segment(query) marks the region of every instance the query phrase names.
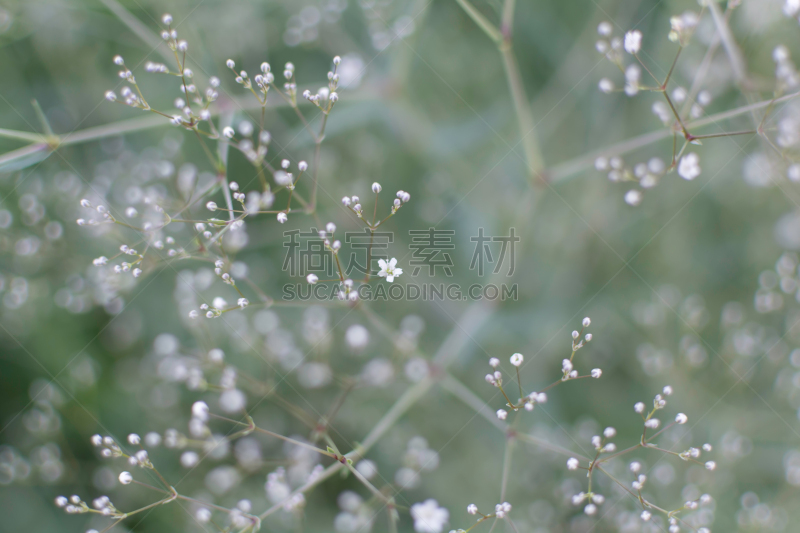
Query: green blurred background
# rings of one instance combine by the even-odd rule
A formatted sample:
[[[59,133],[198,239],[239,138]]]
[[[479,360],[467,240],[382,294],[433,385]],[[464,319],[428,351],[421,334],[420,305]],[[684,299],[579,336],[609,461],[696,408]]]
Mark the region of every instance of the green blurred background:
[[[712,531],[792,531],[798,516],[800,389],[791,354],[800,342],[798,303],[775,287],[775,261],[799,245],[798,187],[784,178],[785,163],[759,138],[744,136],[709,140],[696,148],[704,173],[691,183],[670,174],[634,208],[622,201],[626,189],[592,168],[595,151],[663,127],[650,109],[658,94],[605,95],[596,90],[599,78],[622,76],[594,50],[597,23],[611,19],[618,35],[634,26],[642,31],[649,64],[663,74],[677,49],[667,38],[670,16],[698,7],[696,1],[518,1],[512,40],[551,183],[530,187],[515,115],[498,50],[454,0],[207,1],[5,1],[0,10],[0,123],[4,129],[42,132],[31,99],[37,99],[54,131],[63,134],[144,116],[142,112],[106,102],[102,95],[118,83],[112,57],[121,53],[129,65],[164,60],[146,32],[157,32],[162,12],[173,13],[198,73],[220,75],[223,96],[246,97],[223,68],[228,57],[254,72],[261,61],[296,64],[299,86],[323,86],[332,55],[346,56],[357,75],[330,116],[320,170],[321,218],[351,230],[359,228],[337,201],[346,194],[366,196],[371,182],[380,181],[385,191],[407,190],[413,199],[391,222],[395,237],[389,256],[407,255],[410,229],[454,229],[454,281],[464,286],[481,281],[469,267],[478,228],[503,236],[512,225],[521,237],[514,277],[520,299],[496,304],[479,328],[463,332],[458,324],[471,302],[375,302],[370,308],[396,329],[412,313],[424,320],[418,350],[431,358],[451,331],[466,338],[450,371],[495,410],[504,403],[484,381],[488,357],[525,353],[525,386],[535,389],[556,380],[573,329],[589,315],[595,340],[578,354],[579,369],[603,368],[603,379],[579,381],[552,390],[548,404],[522,417],[521,428],[577,451],[602,427],[616,426],[620,448],[637,443],[641,427],[633,402],[648,401],[668,383],[676,390],[662,419],[684,411],[691,421],[661,441],[679,450],[710,441],[718,468],[712,473],[655,455],[639,454],[653,470],[649,494],[666,509],[682,506],[689,483],[715,496]],[[113,483],[123,464],[99,459],[88,437],[106,427],[114,436],[185,427],[190,404],[203,395],[158,377],[152,346],[158,334],[172,333],[186,352],[221,346],[230,362],[267,384],[283,376],[261,360],[264,343],[255,326],[255,309],[231,314],[230,324],[248,340],[215,323],[199,334],[176,303],[177,271],[201,268],[191,261],[150,273],[109,301],[91,267],[91,258],[111,254],[121,241],[75,226],[86,189],[102,190],[121,210],[129,185],[169,187],[183,164],[211,171],[194,137],[165,124],[70,146],[4,167],[0,176],[0,273],[0,443],[0,529],[4,531],[82,531],[90,526],[84,516],[67,516],[51,503],[57,494],[108,495],[122,509],[148,504],[153,495]],[[500,431],[436,386],[369,452],[384,477],[391,479],[410,438],[421,434],[440,455],[440,466],[397,500],[404,506],[432,496],[450,510],[450,527],[469,527],[468,502],[489,510],[499,499],[504,439]],[[337,377],[331,386],[297,395],[297,378],[290,374],[277,390],[302,409],[324,411],[340,391],[340,376],[355,375],[371,357],[392,359],[397,378],[387,387],[358,389],[349,396],[334,424],[344,447],[363,438],[407,387],[403,355],[361,312],[326,304],[326,341],[320,345],[306,334],[311,316],[301,307],[275,307],[281,322],[307,357],[330,363]],[[606,480],[598,481],[607,498],[599,517],[585,517],[565,497],[585,488],[585,477],[565,469],[564,458],[524,445],[517,450],[507,496],[519,532],[640,531],[635,502],[618,495]],[[723,50],[717,52],[707,87],[715,96],[705,113],[717,113],[771,97],[774,73],[771,51],[780,43],[800,53],[798,22],[782,15],[779,1],[744,0],[731,16],[731,27],[759,90],[743,95],[732,79]],[[275,298],[289,278],[281,269],[284,229],[307,229],[310,219],[292,216],[286,228],[269,216],[247,221],[248,244],[238,253],[254,283]],[[314,144],[289,109],[268,110],[267,127],[287,158],[311,160]],[[347,488],[366,493],[352,479],[333,479],[310,493],[304,529],[330,532],[338,493]],[[154,531],[201,529],[181,507],[165,507],[117,528]],[[707,48],[708,15],[698,36],[682,55],[673,79],[687,87]],[[171,85],[140,70],[134,72],[154,107],[169,108],[177,93]],[[269,399],[261,405],[256,418],[288,435],[305,430]],[[237,495],[251,497],[258,512],[265,509],[265,468],[244,477]],[[671,137],[624,155],[629,164],[671,156]],[[347,327],[358,322],[371,330],[365,355],[353,356],[343,338]],[[184,476],[176,450],[153,451],[161,472],[176,482]],[[231,457],[195,469],[181,484],[189,494],[201,493],[206,473]],[[229,177],[247,184],[253,169],[237,153],[230,158]],[[749,129],[753,118],[745,114],[703,131]],[[476,2],[487,19],[500,20],[501,1]],[[764,314],[753,305],[757,290],[775,304]],[[24,146],[18,140],[0,139],[2,153]],[[277,454],[281,443],[265,439],[264,457]],[[797,112],[790,103],[774,109],[778,118]],[[378,515],[373,531],[386,531],[385,515]],[[274,522],[265,530],[292,530],[292,525]],[[121,7],[145,29],[137,34]],[[412,530],[406,513],[400,529]],[[218,499],[230,506],[237,496]]]

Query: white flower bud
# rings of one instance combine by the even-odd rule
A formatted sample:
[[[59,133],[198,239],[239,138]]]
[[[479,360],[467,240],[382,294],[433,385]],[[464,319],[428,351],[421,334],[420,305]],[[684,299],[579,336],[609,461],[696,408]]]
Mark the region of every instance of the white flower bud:
[[[131,483],[133,479],[131,473],[126,471],[124,471],[120,473],[118,478],[120,483],[124,485],[127,485]]]

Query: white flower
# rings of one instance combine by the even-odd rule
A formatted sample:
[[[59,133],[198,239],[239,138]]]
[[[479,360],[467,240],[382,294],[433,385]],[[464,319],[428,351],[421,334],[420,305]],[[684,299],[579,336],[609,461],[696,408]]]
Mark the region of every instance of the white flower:
[[[207,202],[206,207],[209,211],[214,211],[218,208],[216,203],[212,201],[208,201],[210,202]]]
[[[318,276],[312,273],[310,273],[306,278],[309,284],[316,284],[319,280]]]
[[[582,322],[583,327],[587,327],[591,324],[591,320],[589,317],[585,317]]]
[[[489,363],[492,368],[497,368],[497,367],[500,363],[499,359],[495,357],[491,357],[493,358],[490,358]]]
[[[516,353],[511,356],[510,360],[511,364],[517,367],[519,367],[522,363],[524,359],[523,355],[519,353]]]
[[[502,409],[498,409],[496,413],[497,417],[501,420],[505,420],[506,419],[508,414],[507,411],[506,411]]]
[[[419,533],[439,533],[443,530],[444,524],[449,520],[449,513],[446,509],[439,507],[438,502],[433,499],[429,499],[421,503],[417,503],[411,506],[410,513],[414,521],[414,529]]]
[[[288,219],[288,217],[286,213],[285,212],[281,212],[277,214],[277,218],[278,222],[282,224],[286,222]]]
[[[597,510],[597,506],[595,504],[589,503],[591,504],[586,505],[584,509],[584,511],[587,515],[591,515],[590,516],[595,514]]]
[[[203,421],[207,421],[208,419],[209,408],[205,401],[196,401],[192,406],[192,416]]]
[[[601,92],[606,93],[611,93],[614,89],[614,85],[612,81],[607,78],[602,78],[599,82],[598,87]]]
[[[688,418],[686,414],[682,413],[678,413],[678,415],[676,415],[675,422],[679,424],[685,424],[688,420]]]
[[[596,368],[592,370],[591,373],[592,378],[596,378],[596,379],[600,378],[602,374],[602,370],[600,368]]]
[[[649,521],[652,515],[651,514],[649,511],[643,510],[640,516],[643,521]]]
[[[617,435],[616,434],[616,429],[612,427],[606,427],[604,431],[604,436],[607,438],[612,438]]]
[[[642,33],[638,30],[634,30],[626,33],[624,40],[624,47],[627,52],[631,54],[637,54],[641,49]]]
[[[632,206],[636,206],[640,204],[642,200],[643,196],[641,192],[635,189],[631,189],[626,193],[624,197],[624,201],[628,204]]]
[[[223,135],[228,138],[233,138],[235,134],[235,133],[232,127],[226,126],[223,130]]]
[[[124,485],[130,484],[133,480],[132,476],[130,472],[124,471],[120,473],[119,478],[119,482]]]
[[[396,258],[392,258],[388,263],[385,260],[381,259],[378,262],[381,269],[378,273],[379,277],[385,277],[388,282],[393,282],[395,277],[399,277],[404,271],[400,268],[396,268],[397,262]]]
[[[377,182],[376,182],[372,184],[372,191],[377,194],[378,193],[382,190],[382,189],[381,185]]]
[[[696,153],[690,153],[683,156],[680,161],[678,167],[678,173],[683,179],[691,181],[701,174],[701,170],[699,163],[699,158]]]
[[[573,457],[569,459],[568,458],[567,465],[568,470],[575,470],[578,468],[579,464],[579,459]]]
[[[712,471],[716,469],[716,463],[713,461],[707,461],[704,466],[707,470]]]
[[[635,412],[638,413],[643,413],[645,408],[645,404],[642,402],[637,402],[634,407]]]

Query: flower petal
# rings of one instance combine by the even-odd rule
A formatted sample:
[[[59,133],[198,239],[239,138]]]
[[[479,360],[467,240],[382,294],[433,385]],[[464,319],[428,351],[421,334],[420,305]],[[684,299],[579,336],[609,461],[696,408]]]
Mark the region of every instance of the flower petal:
[[[397,259],[396,258],[392,258],[389,262],[390,269],[395,267],[397,263]]]
[[[394,275],[390,275],[386,277],[387,281],[391,283],[392,282],[394,281]]]
[[[387,267],[387,263],[384,259],[380,259],[379,258],[378,263],[381,269],[385,271]]]

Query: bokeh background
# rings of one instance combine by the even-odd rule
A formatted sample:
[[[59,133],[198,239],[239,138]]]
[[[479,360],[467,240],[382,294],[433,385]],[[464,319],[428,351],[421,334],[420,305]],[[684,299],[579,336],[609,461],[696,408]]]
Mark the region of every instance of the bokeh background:
[[[667,383],[675,389],[663,420],[685,411],[690,423],[664,435],[661,445],[680,451],[709,441],[719,468],[712,472],[655,454],[635,454],[651,469],[648,495],[668,510],[705,491],[716,500],[704,517],[715,531],[791,531],[798,517],[800,477],[799,379],[800,335],[794,250],[800,248],[800,194],[785,172],[787,161],[754,135],[709,139],[696,148],[704,173],[691,183],[670,174],[634,208],[622,200],[627,188],[593,169],[596,155],[615,155],[614,145],[665,128],[650,110],[658,94],[603,94],[596,88],[600,77],[623,78],[595,49],[597,23],[611,20],[617,36],[634,27],[642,30],[647,63],[663,76],[677,51],[667,38],[670,16],[699,8],[696,1],[518,1],[513,24],[513,44],[544,159],[546,184],[528,176],[514,108],[497,48],[453,0],[199,1],[6,0],[0,8],[0,123],[4,129],[42,132],[32,98],[58,135],[122,122],[132,131],[116,133],[6,162],[0,172],[0,531],[82,531],[99,523],[65,514],[51,503],[58,494],[107,495],[123,510],[151,503],[152,494],[114,482],[124,464],[101,460],[89,442],[91,434],[184,430],[192,401],[212,397],[159,374],[160,351],[191,354],[219,346],[233,364],[308,413],[323,413],[371,359],[390,360],[395,378],[383,386],[359,387],[349,395],[333,424],[342,449],[362,439],[411,383],[404,369],[410,358],[453,349],[450,372],[494,411],[505,403],[484,380],[489,356],[527,355],[522,378],[530,391],[556,380],[574,328],[590,315],[594,340],[578,354],[579,369],[603,368],[602,380],[581,380],[552,390],[548,404],[520,416],[518,429],[576,451],[589,450],[589,438],[607,426],[617,427],[620,448],[637,443],[642,425],[631,406],[651,399]],[[198,78],[222,77],[221,102],[238,121],[258,113],[223,66],[228,57],[254,72],[262,61],[295,63],[300,87],[324,86],[332,55],[343,55],[349,79],[329,120],[320,169],[320,217],[352,231],[360,226],[338,203],[343,195],[367,196],[371,182],[410,192],[412,200],[390,223],[396,238],[390,249],[408,275],[409,229],[454,229],[453,278],[436,277],[466,286],[486,281],[469,268],[478,228],[503,236],[514,226],[520,238],[513,278],[500,281],[518,284],[518,301],[373,302],[368,308],[417,347],[418,355],[395,343],[363,311],[333,302],[229,313],[223,322],[200,326],[189,320],[179,272],[208,277],[210,265],[189,261],[151,270],[134,283],[111,288],[90,264],[93,257],[108,255],[131,235],[77,227],[80,198],[99,191],[118,210],[141,200],[141,190],[174,191],[180,174],[212,171],[194,137],[164,121],[127,123],[146,114],[103,100],[104,91],[117,87],[115,53],[132,65],[165,59],[157,37],[162,12],[172,12]],[[499,501],[505,439],[501,430],[436,385],[369,452],[384,478],[393,479],[411,437],[422,435],[439,456],[439,465],[397,498],[402,506],[433,497],[450,511],[450,528],[469,527],[468,503],[490,510]],[[506,495],[519,532],[640,531],[635,502],[598,476],[607,500],[596,517],[586,517],[568,498],[586,486],[583,475],[565,470],[565,457],[522,444],[516,449]],[[800,54],[800,29],[777,0],[744,0],[729,19],[754,86],[745,94],[735,82],[724,49],[717,49],[705,87],[713,94],[708,116],[771,98],[774,85],[773,49],[780,44]],[[284,229],[308,229],[310,219],[293,215],[285,228],[269,216],[249,220],[235,260],[247,265],[250,280],[277,299],[290,277],[282,271]],[[248,496],[259,513],[268,506],[263,488],[269,463],[252,472],[239,468],[233,455],[206,461],[186,476],[177,451],[160,448],[151,453],[160,470],[190,495],[213,493],[207,474],[223,464],[241,469],[239,487],[216,498],[223,505]],[[269,362],[274,318],[301,357],[331,365],[335,379],[326,387],[306,389],[296,373]],[[311,159],[313,142],[289,109],[269,109],[267,116],[274,158]],[[335,477],[309,494],[302,531],[331,531],[341,490],[366,491],[351,479]],[[117,527],[146,532],[201,529],[181,506],[167,506]],[[688,87],[715,31],[707,14],[674,70],[674,83]],[[267,427],[282,434],[308,434],[279,402],[266,399],[254,416]],[[151,104],[169,109],[177,88],[139,69],[134,71]],[[623,154],[629,164],[672,155],[671,136]],[[749,129],[764,109],[709,126],[703,133]],[[229,177],[254,186],[252,167],[238,154],[231,155]],[[355,323],[370,330],[366,349],[352,350],[344,334]],[[766,124],[772,136],[781,118],[796,116],[790,100],[774,108]],[[479,0],[475,5],[489,20],[500,21],[502,2]],[[264,458],[281,456],[280,441],[260,439]],[[264,525],[270,531],[300,530],[286,518]],[[219,281],[205,285],[204,299],[225,292]],[[20,140],[1,138],[3,154],[25,145]],[[372,530],[386,531],[385,513],[377,515]],[[413,530],[405,512],[400,530]]]

